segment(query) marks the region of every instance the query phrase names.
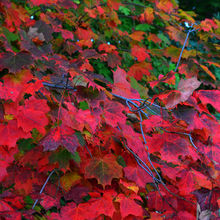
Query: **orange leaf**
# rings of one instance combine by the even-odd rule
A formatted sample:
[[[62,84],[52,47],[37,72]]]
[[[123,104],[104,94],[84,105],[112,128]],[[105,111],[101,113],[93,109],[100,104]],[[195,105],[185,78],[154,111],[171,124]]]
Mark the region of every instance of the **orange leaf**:
[[[133,33],[129,35],[133,40],[140,41],[144,39],[144,36],[142,36],[146,33],[142,31],[134,31]]]
[[[144,12],[144,14],[143,12],[140,16],[140,22],[145,23],[143,22],[148,22],[146,23],[151,24],[153,22],[154,18],[154,12],[153,8],[149,7],[147,7]]]
[[[216,80],[216,78],[214,74],[204,65],[200,64],[200,68],[201,66],[202,68],[212,79]]]

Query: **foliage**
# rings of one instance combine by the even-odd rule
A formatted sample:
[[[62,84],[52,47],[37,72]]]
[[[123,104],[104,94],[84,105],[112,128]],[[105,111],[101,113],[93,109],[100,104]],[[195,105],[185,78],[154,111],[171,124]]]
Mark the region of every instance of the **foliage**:
[[[3,0],[0,4],[1,17],[0,40],[0,166],[0,219],[187,219],[196,219],[196,211],[200,217],[209,214],[213,219],[219,217],[220,195],[220,127],[218,122],[220,109],[219,72],[219,19],[203,19],[200,24],[195,24],[196,13],[183,11],[174,0],[127,1],[111,0],[33,0],[25,1]]]

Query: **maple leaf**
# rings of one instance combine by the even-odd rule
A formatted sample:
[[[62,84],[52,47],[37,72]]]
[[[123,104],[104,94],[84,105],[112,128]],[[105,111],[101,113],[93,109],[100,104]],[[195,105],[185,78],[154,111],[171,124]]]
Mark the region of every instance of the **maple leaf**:
[[[111,185],[111,182],[113,178],[121,178],[122,176],[122,167],[116,162],[116,158],[112,155],[111,154],[107,154],[102,158],[93,158],[87,165],[85,169],[85,177],[88,178],[97,178],[99,184],[101,184],[105,187],[107,185]]]
[[[140,167],[137,164],[136,167],[130,166],[128,166],[124,168],[123,169],[125,173],[125,177],[129,180],[133,181],[134,182],[140,187],[144,188],[147,182],[148,183],[153,181],[151,176],[144,170]]]
[[[105,114],[105,119],[106,123],[112,126],[113,127],[117,127],[117,126],[119,122],[124,122],[124,124],[126,120],[126,116],[122,113],[123,108],[122,104],[118,103],[113,103],[109,101],[106,101],[105,104],[105,111],[104,116]]]
[[[212,188],[212,183],[208,180],[206,176],[202,174],[197,171],[193,170],[183,170],[178,174],[176,175],[181,178],[178,182],[180,192],[182,195],[186,195],[196,190],[201,188],[202,187],[210,189]]]
[[[151,115],[153,116],[148,116],[150,117],[146,120],[144,120],[142,124],[143,126],[144,131],[148,132],[155,128],[156,127],[161,127],[165,128],[171,125],[170,124],[169,122],[164,120],[161,116],[155,115]]]
[[[112,92],[115,94],[120,95],[124,97],[131,98],[139,98],[139,93],[138,95],[137,91],[132,88],[131,87],[130,83],[126,80],[126,72],[122,69],[119,67],[117,67],[116,71],[113,71],[114,86],[113,87]]]
[[[218,27],[218,25],[211,19],[206,18],[205,20],[201,21],[200,25],[202,30],[206,32],[212,31],[213,29],[217,29]]]
[[[146,23],[151,24],[153,22],[154,18],[154,12],[153,8],[149,7],[146,7],[145,11],[143,11],[145,12],[141,14],[139,20],[140,18],[140,22],[145,23],[143,22],[148,22]]]
[[[196,65],[195,64],[190,62],[187,66],[187,64],[181,64],[178,68],[178,70],[180,74],[184,74],[186,77],[187,78],[191,78],[197,76],[197,75],[199,71]]]
[[[141,138],[140,134],[135,132],[131,127],[125,124],[119,123],[120,127],[122,131],[123,136],[122,137],[126,139],[127,144],[130,149],[136,154],[144,161],[148,160],[147,159],[147,154]]]
[[[48,210],[53,207],[58,207],[59,209],[60,204],[59,206],[59,202],[57,198],[54,198],[48,195],[44,194],[42,195],[41,196],[41,200],[40,204],[44,207],[45,210]]]
[[[64,104],[66,104],[69,110],[69,112],[64,109],[62,109],[62,115],[63,115],[61,119],[63,120],[68,127],[71,127],[77,130],[83,131],[84,126],[85,127],[93,133],[95,133],[95,131],[100,122],[100,117],[95,117],[95,115],[91,113],[91,112],[89,109],[85,110],[79,109],[79,110],[71,103],[67,102]],[[78,115],[77,117],[75,116]],[[81,117],[78,117],[79,116]]]
[[[140,41],[144,39],[144,36],[142,36],[146,33],[142,31],[134,31],[133,33],[129,35],[133,40],[137,41],[141,42]]]
[[[32,96],[29,100],[25,100],[25,105],[23,106],[19,106],[17,115],[18,127],[21,127],[25,132],[29,132],[30,131],[34,128],[38,129],[42,134],[45,134],[45,128],[44,128],[48,123],[48,119],[46,115],[45,115],[50,109],[47,105],[47,104],[46,100],[39,100],[37,99]]]
[[[159,43],[159,44],[163,41],[155,34],[149,33],[148,39],[149,41],[153,41],[155,43]]]
[[[197,97],[203,102],[201,103],[207,104],[211,104],[219,113],[220,111],[220,101],[219,103],[220,97],[220,91],[218,90],[200,90],[195,93],[196,97]]]
[[[57,0],[29,0],[31,1],[33,5],[38,6],[42,4],[45,5],[56,4],[57,2]]]
[[[121,63],[122,58],[118,55],[117,51],[113,51],[113,52],[108,54],[107,57],[108,66],[111,66],[109,67],[113,68],[117,66],[122,64]]]
[[[181,79],[177,87],[178,91],[170,91],[166,94],[162,94],[157,96],[159,97],[165,101],[166,107],[167,108],[172,108],[176,106],[178,104],[187,100],[193,92],[196,89],[200,86],[201,82],[198,81],[196,77],[191,77],[193,78],[185,79]]]
[[[9,164],[7,162],[0,160],[0,181],[3,181],[6,176],[7,176],[7,172],[6,168],[7,168]]]
[[[183,46],[186,36],[186,34],[178,29],[172,26],[168,26],[166,29],[168,30],[168,34],[171,39],[181,43]],[[187,47],[187,44],[186,45]]]
[[[30,138],[31,136],[28,132],[28,134],[24,132],[22,128],[18,128],[18,125],[16,120],[10,120],[6,125],[2,124],[0,124],[0,137],[1,135],[0,141],[0,145],[6,145],[10,147],[15,147],[17,140],[19,140],[21,138]]]
[[[68,172],[64,174],[60,179],[60,183],[63,189],[67,191],[69,191],[71,188],[72,187],[74,186],[80,182],[81,178],[77,173],[73,172]]]
[[[114,206],[112,201],[114,196],[116,196],[116,193],[112,190],[108,190],[110,191],[105,191],[102,196],[98,193],[97,195],[98,197],[88,201],[87,203],[83,203],[79,204],[76,208],[76,204],[72,202],[65,206],[61,209],[61,215],[62,219],[69,219],[74,218],[74,220],[87,220],[89,215],[89,219],[94,219],[98,217],[99,215],[103,214],[107,216],[112,217],[115,210]]]
[[[116,46],[107,44],[100,44],[98,48],[99,51],[104,51],[108,53],[111,53],[117,49]]]
[[[131,54],[135,57],[137,57],[137,60],[140,62],[145,61],[146,57],[149,61],[150,59],[150,57],[145,48],[143,48],[137,45],[134,45],[131,50]]]
[[[166,75],[164,76],[161,74],[159,75],[158,80],[150,82],[149,83],[152,88],[158,84],[158,83],[162,82],[174,85],[175,83],[175,78],[176,80],[175,76],[175,72],[172,71],[170,72]]]
[[[176,47],[172,45],[164,49],[163,55],[166,57],[170,57],[172,62],[177,62],[178,60],[179,55],[181,51],[181,49]]]
[[[147,138],[149,146],[149,151],[150,153],[159,152],[161,153],[161,159],[169,162],[178,163],[179,162],[178,157],[180,155],[184,156],[189,154],[189,145],[186,140],[186,139],[180,137],[179,135],[175,134],[167,133],[163,133],[165,134],[155,134],[151,137],[153,138]]]
[[[209,210],[211,211],[215,211],[219,209],[219,206],[217,202],[217,198],[219,198],[220,194],[220,189],[217,187],[216,187],[212,189],[203,188],[196,190],[191,194],[194,194],[196,197],[201,211]]]
[[[0,81],[0,99],[10,100],[10,98],[13,102],[14,101],[16,100],[18,96],[20,91],[15,87],[12,87],[6,86],[2,83]]]
[[[33,63],[33,60],[30,54],[26,52],[21,51],[20,53],[14,54],[11,52],[2,53],[0,61],[0,67],[1,69],[6,68],[10,70],[8,71],[15,73],[20,70],[24,67],[29,65]]]
[[[75,133],[72,129],[68,129],[63,126],[62,127],[58,127],[50,131],[48,135],[43,138],[40,143],[44,146],[44,149],[45,151],[50,150],[50,151],[55,150],[60,146],[62,146],[66,148],[67,150],[73,154],[75,154],[74,153],[79,145],[78,142],[78,140],[75,134],[73,133]]]
[[[161,1],[156,1],[156,7],[161,10],[170,14],[173,10],[173,8],[174,8],[172,3],[171,0],[159,0]]]
[[[144,74],[145,75],[150,76],[150,71],[148,71],[153,69],[153,68],[151,64],[152,63],[142,62],[140,63],[136,63],[131,66],[127,74],[130,76],[132,76],[137,80],[141,80]]]
[[[121,216],[124,218],[129,215],[133,215],[138,217],[143,215],[143,211],[142,207],[135,202],[135,199],[140,200],[140,197],[135,194],[131,194],[131,195],[127,197],[123,194],[119,194],[116,199],[117,202],[120,202],[120,206]]]
[[[216,80],[216,78],[214,74],[208,69],[209,68],[204,65],[200,64],[200,66],[212,79]]]
[[[65,199],[68,200],[72,200],[76,203],[78,204],[83,202],[83,197],[87,196],[88,192],[90,191],[87,187],[81,186],[73,186],[64,196]]]

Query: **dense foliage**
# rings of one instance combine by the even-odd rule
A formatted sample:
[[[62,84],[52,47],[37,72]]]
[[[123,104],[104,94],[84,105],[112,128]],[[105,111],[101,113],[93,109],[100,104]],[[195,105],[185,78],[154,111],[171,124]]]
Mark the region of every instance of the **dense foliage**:
[[[220,127],[218,121],[220,117],[219,64],[218,44],[220,37],[219,27],[220,21],[215,18],[196,22],[196,13],[181,10],[175,0],[126,0],[29,0],[1,0],[0,5],[0,51],[0,193],[0,219],[60,219],[64,220],[121,219],[193,219],[218,218],[220,211]]]

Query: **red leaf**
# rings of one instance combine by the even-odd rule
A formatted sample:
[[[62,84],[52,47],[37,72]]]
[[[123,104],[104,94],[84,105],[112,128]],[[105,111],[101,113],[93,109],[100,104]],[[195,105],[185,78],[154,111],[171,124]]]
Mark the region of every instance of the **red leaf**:
[[[132,88],[131,88],[130,84],[126,79],[126,72],[124,70],[119,67],[117,67],[117,70],[113,72],[114,86],[112,90],[113,93],[119,95],[124,96],[122,97],[133,98],[140,98],[139,93],[138,95],[137,91]]]
[[[105,187],[107,185],[111,185],[111,182],[113,178],[121,178],[122,176],[122,167],[116,162],[116,158],[112,155],[111,154],[107,154],[102,158],[93,158],[88,164],[85,169],[85,177],[88,178],[97,178],[99,184],[101,184]]]
[[[166,75],[164,77],[161,73],[158,78],[159,78],[158,80],[150,82],[149,83],[152,88],[154,88],[154,85],[155,87],[158,83],[162,82],[167,83],[171,85],[175,85],[175,72],[172,71],[170,72]]]
[[[143,211],[142,207],[135,202],[134,199],[140,199],[140,197],[135,194],[133,194],[128,197],[127,198],[124,194],[120,194],[116,197],[118,198],[115,200],[120,202],[120,206],[121,216],[124,218],[129,215],[133,215],[138,217],[143,215]]]
[[[182,195],[186,195],[189,194],[197,189],[199,189],[202,187],[211,189],[212,188],[212,184],[211,181],[208,180],[206,176],[202,174],[197,171],[193,170],[187,171],[189,170],[183,170],[179,172],[181,173],[177,176],[182,178],[180,179],[182,180],[178,181],[178,185],[180,192]]]
[[[3,181],[6,176],[7,176],[7,172],[6,168],[7,168],[9,164],[7,162],[0,160],[0,181]]]
[[[150,153],[159,152],[161,153],[161,159],[166,161],[169,162],[177,163],[179,162],[178,157],[180,155],[184,156],[190,154],[189,147],[189,143],[183,138],[181,138],[179,134],[163,133],[165,134],[154,134],[151,139],[150,137],[148,138],[149,150]]]
[[[117,49],[116,46],[107,44],[100,44],[98,48],[99,51],[104,51],[108,53],[111,53]]]
[[[140,62],[145,61],[146,57],[148,60],[151,60],[150,57],[145,48],[143,48],[137,45],[134,45],[131,50],[131,54],[135,57],[137,57],[137,60]]]
[[[13,87],[6,86],[2,83],[0,81],[0,99],[10,100],[10,98],[13,102],[14,101],[16,100],[18,96],[20,91],[17,88]]]
[[[68,191],[69,192],[65,194],[64,197],[67,200],[72,200],[76,203],[78,204],[82,202],[83,202],[83,197],[87,196],[87,195],[90,190],[86,187],[80,186],[75,186],[77,187],[73,187]]]
[[[220,91],[218,90],[200,90],[196,92],[196,96],[203,102],[201,103],[207,104],[211,104],[219,113],[220,111]]]
[[[59,127],[52,130],[50,132],[47,136],[42,139],[41,143],[44,147],[44,149],[45,151],[50,150],[50,151],[55,150],[60,146],[62,146],[66,148],[67,150],[73,154],[76,150],[78,146],[79,146],[77,137],[75,136],[74,131],[66,128],[65,130],[63,126],[61,128]]]
[[[146,184],[146,183],[153,182],[153,180],[152,178],[147,172],[137,165],[135,166],[137,167],[129,166],[128,166],[123,169],[125,173],[125,177],[129,180],[133,181],[134,182],[140,187],[144,188]]]
[[[186,211],[182,211],[178,212],[178,217],[176,218],[181,219],[194,220],[195,218],[195,216],[190,213]]]
[[[112,201],[116,194],[113,190],[108,191],[104,192],[103,196],[99,196],[99,198],[92,199],[92,201],[89,200],[87,203],[82,203],[80,204],[76,207],[75,203],[70,203],[62,208],[61,211],[61,215],[62,219],[67,220],[67,219],[82,220],[90,219],[92,220],[97,218],[99,215],[103,214],[107,216],[112,217],[115,210],[114,206]]]
[[[121,122],[125,123],[126,121],[126,116],[122,113],[123,109],[123,108],[122,104],[114,102],[111,102],[106,100],[105,103],[105,111],[104,116],[105,114],[105,119],[106,123],[112,126],[113,127],[117,127],[119,122],[121,123]]]
[[[156,1],[156,7],[161,10],[170,14],[173,10],[173,8],[174,8],[172,3],[171,0],[163,0],[159,1]]]
[[[52,197],[44,194],[41,196],[41,200],[42,199],[40,203],[44,208],[45,210],[49,210],[50,208],[54,207],[54,206],[59,208],[59,203],[58,199]]]
[[[56,4],[57,2],[57,0],[31,0],[31,1],[33,5],[38,6],[42,4],[45,5]]]
[[[10,120],[7,125],[1,124],[0,125],[0,145],[8,145],[10,147],[14,147],[16,144],[17,140],[21,139],[22,138],[28,138],[32,136],[28,133],[25,133],[20,127],[19,129],[16,120]]]
[[[48,123],[48,119],[46,115],[46,113],[50,110],[47,104],[46,100],[39,100],[33,97],[32,96],[29,100],[25,100],[25,105],[23,106],[19,106],[18,114],[17,115],[18,127],[21,127],[25,132],[29,132],[30,131],[34,128],[36,128],[40,133],[45,134],[45,128],[44,128]]]
[[[219,28],[218,27],[218,25],[211,19],[206,18],[205,20],[201,21],[201,24],[200,25],[202,30],[207,32],[212,31],[212,28],[215,29]]]
[[[201,83],[198,81],[196,77],[195,77],[184,80],[185,79],[181,79],[178,86],[178,91],[170,91],[166,94],[157,95],[159,96],[157,97],[164,99],[165,105],[166,103],[166,108],[172,108],[176,106],[178,104],[185,101],[190,97],[194,90],[198,88],[199,87]]]
[[[128,72],[129,77],[130,76],[132,76],[137,80],[141,80],[144,74],[145,75],[150,76],[150,71],[148,71],[153,69],[153,68],[151,64],[152,63],[140,62],[142,63],[137,63],[131,66]]]

